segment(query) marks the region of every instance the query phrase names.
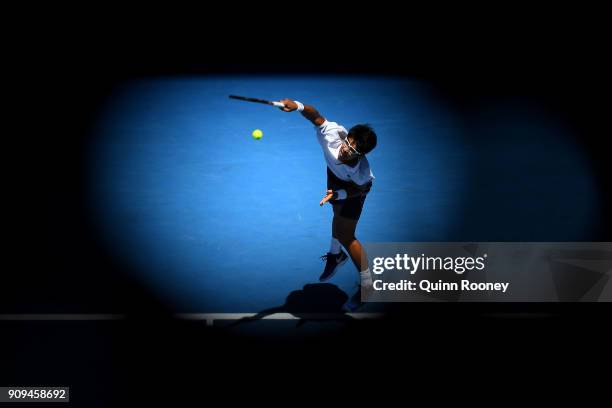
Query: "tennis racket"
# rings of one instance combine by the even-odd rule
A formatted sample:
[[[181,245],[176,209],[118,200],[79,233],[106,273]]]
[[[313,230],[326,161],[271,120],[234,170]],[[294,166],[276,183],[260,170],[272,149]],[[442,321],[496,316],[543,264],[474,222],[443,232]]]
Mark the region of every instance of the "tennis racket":
[[[275,106],[280,108],[284,108],[285,106],[283,103],[274,101],[270,101],[262,99],[248,97],[232,95],[229,95],[229,98],[242,101],[258,103],[270,105]]]

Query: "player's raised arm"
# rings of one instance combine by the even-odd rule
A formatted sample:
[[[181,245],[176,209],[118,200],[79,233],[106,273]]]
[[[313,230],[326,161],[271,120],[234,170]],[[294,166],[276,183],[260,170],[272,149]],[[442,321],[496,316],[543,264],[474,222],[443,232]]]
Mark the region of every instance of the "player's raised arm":
[[[312,106],[308,105],[303,105],[296,101],[288,99],[284,99],[280,101],[286,106],[279,108],[286,112],[291,112],[297,110],[299,110],[305,118],[312,122],[314,125],[319,126],[325,122],[325,118]]]

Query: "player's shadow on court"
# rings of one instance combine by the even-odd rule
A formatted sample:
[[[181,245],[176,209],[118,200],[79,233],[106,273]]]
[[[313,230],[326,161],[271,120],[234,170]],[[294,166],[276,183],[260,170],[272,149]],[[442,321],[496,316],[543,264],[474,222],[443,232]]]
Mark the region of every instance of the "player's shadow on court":
[[[267,316],[279,313],[288,313],[299,319],[297,326],[299,327],[309,321],[323,322],[330,321],[342,321],[349,322],[355,320],[343,310],[343,306],[347,301],[349,296],[337,286],[329,283],[318,283],[316,284],[307,284],[300,290],[292,291],[287,297],[284,304],[280,306],[274,307],[261,311],[254,316],[246,317],[236,321],[233,325],[261,320]]]

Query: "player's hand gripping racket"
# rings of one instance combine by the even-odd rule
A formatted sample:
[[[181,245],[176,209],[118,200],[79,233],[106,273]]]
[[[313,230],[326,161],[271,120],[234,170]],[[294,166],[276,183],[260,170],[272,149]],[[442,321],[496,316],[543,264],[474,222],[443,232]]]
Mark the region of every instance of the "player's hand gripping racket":
[[[243,101],[259,103],[275,106],[280,108],[284,108],[286,106],[281,102],[264,100],[264,99],[253,98],[241,96],[231,95],[229,95],[229,98]]]

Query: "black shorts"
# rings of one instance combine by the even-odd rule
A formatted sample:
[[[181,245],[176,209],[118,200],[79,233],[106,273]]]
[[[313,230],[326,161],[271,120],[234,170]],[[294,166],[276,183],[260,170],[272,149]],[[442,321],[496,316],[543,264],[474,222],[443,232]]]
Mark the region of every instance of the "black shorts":
[[[334,215],[341,216],[353,220],[359,220],[365,201],[367,195],[362,195],[364,196],[348,198],[343,200],[334,200],[330,201],[334,210]],[[330,189],[334,191],[345,189],[347,185],[351,185],[352,183],[340,179],[327,167],[327,189]]]
[[[359,220],[362,211],[366,196],[349,198],[342,200],[336,200],[330,201],[334,209],[334,215],[341,216],[355,221]]]

